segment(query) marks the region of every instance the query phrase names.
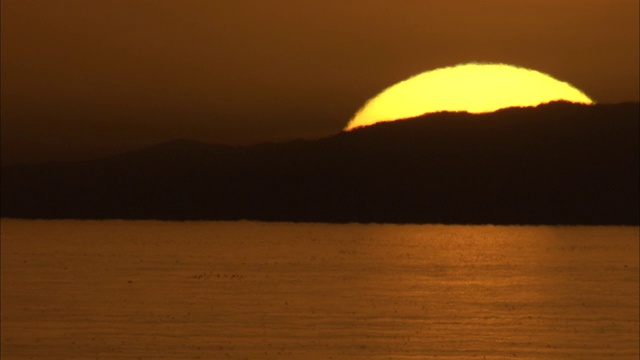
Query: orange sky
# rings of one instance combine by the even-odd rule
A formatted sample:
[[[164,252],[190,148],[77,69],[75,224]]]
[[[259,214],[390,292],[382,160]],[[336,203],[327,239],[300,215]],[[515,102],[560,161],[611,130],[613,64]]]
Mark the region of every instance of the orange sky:
[[[422,71],[472,61],[512,63],[544,72],[571,83],[598,102],[639,101],[639,9],[638,0],[463,0],[441,1],[415,0],[327,0],[319,1],[273,0],[266,1],[164,0],[131,1],[127,0],[2,0],[2,99],[2,163],[87,158],[106,155],[177,138],[190,138],[212,143],[242,144],[324,136],[338,132],[367,99],[392,84]]]

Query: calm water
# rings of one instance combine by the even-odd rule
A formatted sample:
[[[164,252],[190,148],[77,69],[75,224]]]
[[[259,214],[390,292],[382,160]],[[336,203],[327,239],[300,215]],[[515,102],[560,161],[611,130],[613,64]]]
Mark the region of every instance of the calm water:
[[[554,227],[345,225],[236,222],[23,221],[2,219],[1,246],[1,359],[444,359],[639,359],[639,278],[638,259],[639,229],[635,227]]]

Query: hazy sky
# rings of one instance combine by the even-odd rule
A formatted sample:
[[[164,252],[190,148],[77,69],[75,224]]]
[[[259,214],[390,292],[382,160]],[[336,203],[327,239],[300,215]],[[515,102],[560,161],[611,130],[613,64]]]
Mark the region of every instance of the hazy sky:
[[[243,144],[325,136],[339,131],[366,100],[393,83],[423,71],[473,61],[510,63],[542,71],[578,87],[599,103],[639,101],[639,6],[637,0],[328,0],[316,1],[286,0],[1,0],[2,163],[87,158],[106,155],[177,138],[190,138],[212,143]]]

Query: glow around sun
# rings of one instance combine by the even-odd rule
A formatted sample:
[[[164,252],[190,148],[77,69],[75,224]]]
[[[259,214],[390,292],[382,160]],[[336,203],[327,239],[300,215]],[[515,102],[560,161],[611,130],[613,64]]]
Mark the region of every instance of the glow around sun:
[[[561,100],[578,103],[591,104],[592,100],[582,92],[569,84],[537,71],[505,64],[470,63],[428,71],[417,75],[391,86],[367,102],[348,123],[345,130],[373,124],[378,122],[409,118],[429,113],[447,111],[465,111],[471,113],[493,112],[501,108],[534,106],[544,103]]]

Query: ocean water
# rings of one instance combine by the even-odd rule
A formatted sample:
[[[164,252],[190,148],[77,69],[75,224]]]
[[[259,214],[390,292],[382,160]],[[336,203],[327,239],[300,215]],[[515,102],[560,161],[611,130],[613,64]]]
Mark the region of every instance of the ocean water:
[[[639,227],[482,226],[321,224],[237,222],[69,221],[1,220],[1,359],[492,359],[639,359]]]

